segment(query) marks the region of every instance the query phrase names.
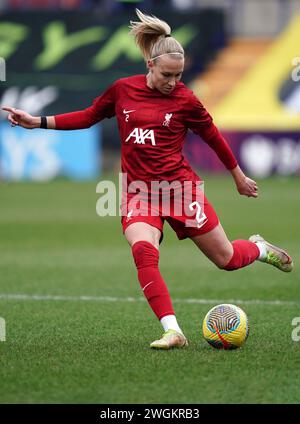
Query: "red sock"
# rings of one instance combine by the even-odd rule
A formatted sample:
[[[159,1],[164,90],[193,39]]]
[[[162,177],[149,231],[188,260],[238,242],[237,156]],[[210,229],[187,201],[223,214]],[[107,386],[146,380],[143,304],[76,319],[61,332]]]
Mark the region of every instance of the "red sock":
[[[159,320],[166,315],[174,315],[171,299],[166,285],[161,275],[158,267],[159,257],[159,251],[150,243],[146,241],[139,241],[134,244],[132,248],[132,252],[138,272],[138,278],[144,294],[147,299],[150,306],[158,318]]]
[[[228,264],[223,269],[230,271],[238,269],[246,266],[250,264],[255,261],[258,257],[260,253],[258,248],[256,244],[252,242],[245,240],[236,240],[232,242],[232,244],[234,250],[233,255],[231,259]]]

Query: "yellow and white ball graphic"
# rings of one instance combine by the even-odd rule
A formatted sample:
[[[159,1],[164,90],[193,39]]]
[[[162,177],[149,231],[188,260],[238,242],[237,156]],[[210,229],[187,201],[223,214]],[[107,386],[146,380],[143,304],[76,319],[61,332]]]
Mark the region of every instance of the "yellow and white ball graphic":
[[[249,334],[249,324],[247,315],[242,309],[235,305],[231,304],[220,304],[209,310],[203,321],[203,333],[204,337],[209,344],[215,348],[220,349],[235,349],[243,345]]]

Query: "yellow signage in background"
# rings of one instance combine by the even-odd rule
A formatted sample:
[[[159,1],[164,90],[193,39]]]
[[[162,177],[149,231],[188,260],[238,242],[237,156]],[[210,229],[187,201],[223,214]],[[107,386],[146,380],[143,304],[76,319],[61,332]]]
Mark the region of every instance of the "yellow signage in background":
[[[297,72],[295,67],[297,63],[295,58],[300,57],[300,15],[297,15],[275,41],[271,45],[263,56],[246,74],[222,100],[211,111],[214,117],[215,122],[221,129],[228,130],[252,130],[281,131],[300,130],[300,108],[297,110],[290,108],[280,100],[280,90],[284,82],[289,78],[291,79]],[[296,85],[300,84],[300,80]]]

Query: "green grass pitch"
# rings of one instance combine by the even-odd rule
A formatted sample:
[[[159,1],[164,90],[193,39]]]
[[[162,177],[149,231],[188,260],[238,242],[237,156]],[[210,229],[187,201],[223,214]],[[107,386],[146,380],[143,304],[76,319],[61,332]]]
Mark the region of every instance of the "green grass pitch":
[[[260,198],[249,199],[238,195],[230,178],[208,177],[205,186],[207,196],[213,204],[230,239],[247,238],[252,234],[259,233],[272,242],[286,248],[294,258],[295,268],[291,274],[285,274],[274,268],[257,262],[247,268],[232,273],[219,270],[205,258],[190,240],[179,242],[167,223],[161,250],[161,270],[170,290],[179,322],[191,343],[186,350],[152,351],[148,344],[162,334],[161,326],[142,297],[129,247],[123,236],[119,218],[101,218],[96,215],[96,182],[80,183],[57,181],[50,184],[0,184],[0,316],[6,320],[6,342],[0,342],[0,403],[223,403],[300,403],[300,343],[292,340],[292,319],[300,315],[300,272],[298,267],[300,256],[300,206],[299,179],[273,179],[260,181]],[[207,311],[218,302],[235,301],[248,315],[250,322],[250,334],[245,346],[235,351],[216,351],[202,337],[202,321]]]

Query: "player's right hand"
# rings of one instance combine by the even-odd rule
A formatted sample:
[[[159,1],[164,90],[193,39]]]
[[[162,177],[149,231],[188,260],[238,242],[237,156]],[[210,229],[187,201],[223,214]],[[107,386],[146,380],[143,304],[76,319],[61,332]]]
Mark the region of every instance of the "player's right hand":
[[[22,110],[13,108],[11,107],[3,107],[2,109],[5,111],[9,112],[7,119],[10,122],[12,127],[18,126],[17,125],[27,129],[31,129],[36,128],[39,126],[39,122],[37,121],[41,118],[34,117],[32,116],[28,113]]]

